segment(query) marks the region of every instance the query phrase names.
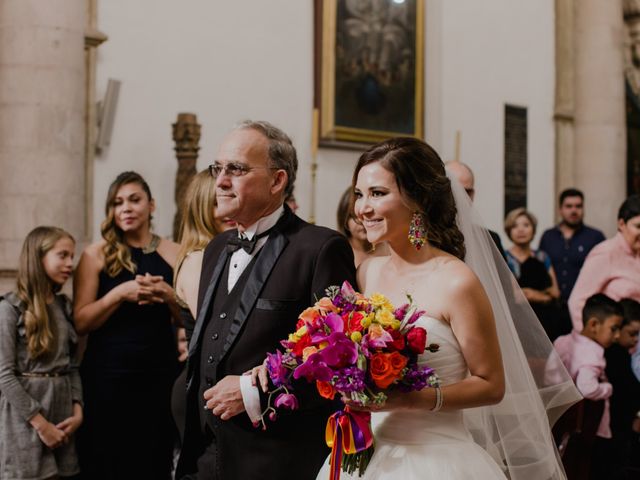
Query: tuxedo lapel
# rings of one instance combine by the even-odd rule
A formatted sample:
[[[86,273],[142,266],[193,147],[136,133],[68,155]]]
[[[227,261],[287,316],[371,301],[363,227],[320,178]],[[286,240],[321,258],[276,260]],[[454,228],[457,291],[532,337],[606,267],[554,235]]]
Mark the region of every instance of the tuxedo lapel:
[[[288,239],[279,230],[274,229],[259,255],[242,292],[241,298],[220,356],[220,360],[222,360],[235,340],[255,305],[261,291],[282,252],[288,243]]]
[[[228,258],[230,254],[225,249],[219,256],[201,305],[199,310],[197,319],[189,346],[189,361],[197,350],[200,336],[205,326],[206,321],[211,304],[214,297],[214,290],[218,284]],[[194,363],[190,361],[189,363]]]

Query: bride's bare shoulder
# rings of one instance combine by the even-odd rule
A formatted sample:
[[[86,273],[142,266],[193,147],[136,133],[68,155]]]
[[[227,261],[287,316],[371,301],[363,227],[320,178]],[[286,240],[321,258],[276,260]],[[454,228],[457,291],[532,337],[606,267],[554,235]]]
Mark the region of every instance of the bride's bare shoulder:
[[[462,260],[452,256],[448,256],[443,260],[439,269],[439,282],[448,290],[452,293],[461,293],[463,294],[471,289],[481,287],[478,277],[475,274]]]

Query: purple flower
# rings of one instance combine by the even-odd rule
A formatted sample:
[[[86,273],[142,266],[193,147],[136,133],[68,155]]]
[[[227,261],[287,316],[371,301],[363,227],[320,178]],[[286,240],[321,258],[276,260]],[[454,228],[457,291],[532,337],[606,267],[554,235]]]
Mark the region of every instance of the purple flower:
[[[271,411],[269,415],[269,419],[273,422],[275,422],[277,418],[277,415],[275,411]]]
[[[365,387],[365,372],[357,367],[348,367],[336,372],[336,377],[334,384],[335,389],[344,393],[364,391]]]
[[[303,377],[309,382],[320,381],[330,381],[333,376],[333,370],[328,367],[320,353],[314,353],[302,364],[296,368],[293,375],[296,380]]]
[[[283,357],[282,353],[278,350],[275,354],[269,353],[267,355],[267,359],[266,366],[270,377],[274,385],[277,387],[287,383],[289,374],[289,370],[283,365]]]
[[[406,315],[409,307],[410,305],[407,303],[397,308],[394,312],[394,317],[398,320],[402,321]]]
[[[298,401],[294,394],[282,393],[276,399],[274,405],[277,408],[285,408],[291,410],[296,410],[298,407]]]
[[[398,386],[399,389],[404,392],[419,391],[426,387],[429,383],[430,377],[434,374],[434,370],[427,366],[420,366],[416,364],[412,364],[408,368]]]
[[[358,354],[356,344],[348,338],[341,332],[334,332],[327,339],[329,345],[319,352],[318,353],[323,359],[327,366],[335,368],[341,368],[352,365],[357,361]]]

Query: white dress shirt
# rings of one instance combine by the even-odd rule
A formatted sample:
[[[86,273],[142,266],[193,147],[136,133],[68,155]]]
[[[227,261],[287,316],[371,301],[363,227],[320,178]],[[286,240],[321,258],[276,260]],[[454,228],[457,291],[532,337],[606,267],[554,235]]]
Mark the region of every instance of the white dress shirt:
[[[269,236],[267,235],[257,241],[256,246],[251,254],[249,254],[241,248],[234,252],[230,259],[227,287],[230,292],[242,274],[254,257],[266,243]],[[258,388],[251,384],[251,377],[247,375],[240,376],[240,387],[244,405],[247,413],[253,423],[260,421],[261,415],[260,401]],[[277,210],[267,216],[262,218],[246,229],[244,233],[248,239],[252,239],[256,235],[258,235],[273,227],[278,221],[284,212],[284,207],[280,206]]]

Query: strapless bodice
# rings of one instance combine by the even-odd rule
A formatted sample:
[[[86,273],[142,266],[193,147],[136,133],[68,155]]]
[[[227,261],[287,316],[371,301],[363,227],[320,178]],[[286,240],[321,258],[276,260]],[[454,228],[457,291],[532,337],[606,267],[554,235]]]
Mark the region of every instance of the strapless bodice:
[[[376,438],[382,439],[401,444],[424,444],[432,442],[445,443],[449,440],[454,441],[469,440],[471,437],[463,422],[463,414],[462,410],[433,412],[426,410],[400,410],[388,413],[378,413],[373,415],[372,421],[375,431]],[[422,316],[415,325],[425,328],[427,332],[427,344],[439,344],[438,352],[431,352],[427,351],[419,357],[418,362],[422,365],[427,365],[434,369],[440,380],[442,386],[458,382],[464,379],[468,374],[468,368],[461,351],[460,346],[450,326],[442,320],[426,316]]]

